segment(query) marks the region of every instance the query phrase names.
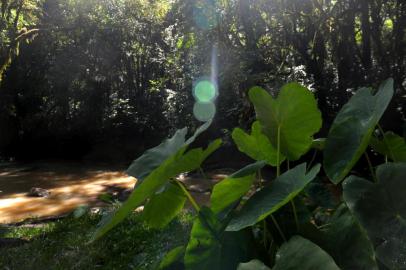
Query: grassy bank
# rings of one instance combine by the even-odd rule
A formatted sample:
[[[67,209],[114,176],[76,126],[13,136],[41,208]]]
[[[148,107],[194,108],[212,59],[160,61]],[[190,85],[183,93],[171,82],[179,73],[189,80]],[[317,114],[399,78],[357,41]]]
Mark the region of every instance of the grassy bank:
[[[21,238],[29,242],[13,247],[0,247],[0,269],[103,269],[155,269],[164,254],[173,247],[187,242],[190,228],[190,215],[185,213],[167,227],[161,231],[149,229],[139,221],[139,214],[133,214],[124,222],[113,230],[103,238],[93,243],[87,243],[101,218],[99,214],[88,214],[79,218],[69,217],[60,220],[34,225],[26,225],[11,227],[0,226],[0,238]]]

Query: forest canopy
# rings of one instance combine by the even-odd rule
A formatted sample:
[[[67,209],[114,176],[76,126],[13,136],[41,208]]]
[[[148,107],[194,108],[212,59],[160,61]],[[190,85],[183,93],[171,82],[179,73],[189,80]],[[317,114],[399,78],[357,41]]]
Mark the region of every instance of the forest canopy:
[[[325,133],[337,112],[358,87],[373,86],[390,77],[395,78],[395,96],[384,117],[384,127],[401,134],[405,115],[406,59],[406,1],[399,0],[192,0],[2,0],[0,6],[0,157],[15,157],[21,159],[46,158],[85,158],[99,160],[128,160],[165,137],[169,131],[182,126],[198,126],[199,98],[212,100],[215,105],[209,108],[215,116],[211,132],[228,136],[234,126],[251,126],[255,112],[247,97],[249,88],[260,86],[276,95],[281,85],[295,80],[315,92],[324,121],[321,133]],[[213,97],[200,96],[195,90],[200,83],[208,83],[214,93]]]

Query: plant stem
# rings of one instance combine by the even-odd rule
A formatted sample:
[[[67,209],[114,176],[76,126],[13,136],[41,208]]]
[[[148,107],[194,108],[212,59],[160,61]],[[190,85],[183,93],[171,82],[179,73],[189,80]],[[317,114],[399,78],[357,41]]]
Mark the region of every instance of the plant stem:
[[[378,182],[376,178],[374,170],[368,154],[367,152],[364,152],[364,154],[366,158],[368,165],[371,175],[375,182]]]
[[[184,185],[184,184],[177,180],[174,181],[177,183],[184,193],[189,200],[192,205],[197,212],[198,214],[200,210],[200,208],[192,196],[187,190]]]
[[[262,185],[262,181],[261,183],[262,179],[262,175],[261,170],[260,168],[257,173],[258,175],[259,186],[261,189]]]
[[[281,176],[280,175],[280,126],[278,126],[277,137],[277,177]],[[271,213],[270,216],[274,224],[282,238],[284,242],[286,242],[286,238],[277,221]]]
[[[268,230],[266,225],[266,221],[264,218],[263,223],[263,240],[264,246],[266,249],[267,241],[267,236]],[[262,177],[261,170],[260,168],[257,172],[258,179],[259,183],[259,187],[262,188],[262,182],[261,184]]]
[[[266,249],[267,243],[267,230],[266,221],[264,218],[263,223],[263,240],[264,246]]]
[[[290,202],[292,206],[294,217],[297,230],[298,232],[299,230],[299,223],[296,209],[294,201],[294,200],[293,198]]]
[[[384,137],[384,132],[382,128],[378,122],[377,126],[383,137]]]
[[[270,216],[274,224],[282,238],[284,242],[286,242],[286,238],[278,223],[272,214]]]
[[[378,123],[377,126],[380,131],[382,135],[383,140],[386,147],[389,151],[389,152],[393,159],[394,156],[392,152],[392,150],[389,145],[386,139],[385,134],[382,128]],[[388,163],[388,157],[389,156],[385,155],[385,163]]]
[[[317,155],[317,150],[315,149],[313,153],[312,158],[308,165],[308,169],[310,169],[313,163],[314,162]]]
[[[277,144],[277,177],[281,176],[280,175],[280,164],[279,166],[280,158],[280,127],[278,127]],[[290,202],[292,206],[295,222],[297,230],[299,230],[299,225],[296,208],[294,203],[293,198]],[[277,227],[279,232],[280,232],[284,239],[286,242],[286,240],[279,226],[273,216],[271,215],[276,227]],[[287,170],[291,169],[290,168],[290,163],[288,159],[287,161]]]
[[[204,171],[202,167],[199,167],[199,170],[204,179],[208,179],[208,178]]]
[[[280,126],[278,126],[277,141],[277,177],[281,176],[280,175]]]

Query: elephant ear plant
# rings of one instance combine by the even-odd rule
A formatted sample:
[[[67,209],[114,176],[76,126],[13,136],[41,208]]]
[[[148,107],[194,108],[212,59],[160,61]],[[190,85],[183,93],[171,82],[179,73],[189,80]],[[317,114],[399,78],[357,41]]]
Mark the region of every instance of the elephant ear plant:
[[[249,133],[237,127],[231,134],[238,149],[253,159],[253,163],[237,171],[214,186],[210,198],[210,207],[199,206],[184,186],[175,177],[180,173],[196,170],[207,157],[221,145],[221,140],[215,140],[205,149],[189,149],[190,143],[209,126],[209,122],[200,127],[189,140],[185,139],[186,129],[178,130],[174,136],[135,160],[128,170],[128,174],[138,178],[138,183],[129,199],[117,210],[105,219],[94,235],[94,239],[99,238],[125,218],[135,208],[144,204],[143,218],[150,227],[159,228],[166,226],[182,209],[186,200],[190,201],[196,211],[188,243],[177,247],[167,253],[159,264],[158,269],[216,270],[301,269],[305,270],[332,269],[406,269],[406,166],[404,156],[404,139],[390,132],[383,132],[378,124],[393,95],[393,81],[389,79],[381,85],[376,93],[370,88],[359,89],[338,114],[331,126],[327,138],[314,138],[322,125],[322,118],[313,92],[295,82],[284,85],[275,98],[262,88],[255,87],[249,91],[249,97],[256,111],[256,119]],[[359,160],[364,155],[368,157],[366,150],[370,144],[375,152],[397,163],[386,163],[375,168],[367,157],[370,173],[364,178],[348,174],[360,164]],[[320,164],[314,164],[314,156],[306,163],[310,150],[323,153],[323,171]],[[275,167],[275,178],[262,182],[261,172],[266,167]],[[327,196],[335,197],[334,203],[321,203]],[[380,135],[375,132],[377,127],[381,130]]]

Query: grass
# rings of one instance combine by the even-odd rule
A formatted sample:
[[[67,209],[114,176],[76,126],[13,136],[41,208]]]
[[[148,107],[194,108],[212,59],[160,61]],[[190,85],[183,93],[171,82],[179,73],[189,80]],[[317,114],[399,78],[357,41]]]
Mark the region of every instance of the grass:
[[[124,222],[115,228],[103,238],[93,243],[87,243],[101,218],[100,214],[87,214],[79,218],[71,216],[57,221],[45,223],[39,227],[0,227],[0,238],[18,238],[29,240],[28,243],[15,247],[0,248],[0,269],[20,270],[51,269],[135,269],[155,269],[166,252],[175,247],[187,242],[191,223],[191,215],[187,213],[182,214],[166,228],[162,230],[152,230],[140,221],[139,214],[134,213]]]

